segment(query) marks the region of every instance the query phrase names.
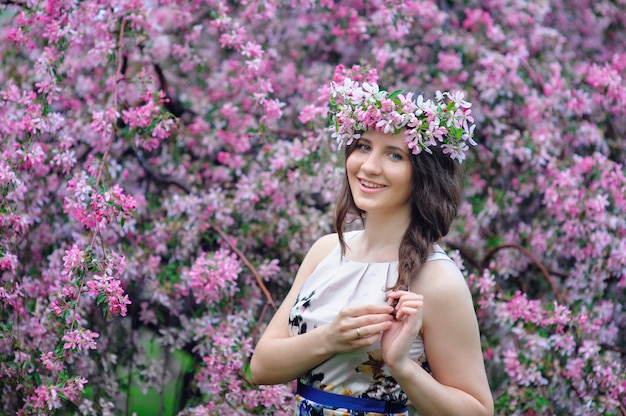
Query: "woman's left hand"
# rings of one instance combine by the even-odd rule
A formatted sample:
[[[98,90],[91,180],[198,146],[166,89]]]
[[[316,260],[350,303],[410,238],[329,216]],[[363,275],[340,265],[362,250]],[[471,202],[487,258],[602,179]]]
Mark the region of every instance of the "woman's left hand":
[[[383,356],[383,360],[389,369],[393,372],[393,369],[401,366],[410,359],[409,354],[410,349],[422,326],[423,296],[409,291],[394,291],[389,293],[387,301],[391,306],[397,301],[395,308],[395,319],[389,329],[383,332],[381,340],[381,347]]]

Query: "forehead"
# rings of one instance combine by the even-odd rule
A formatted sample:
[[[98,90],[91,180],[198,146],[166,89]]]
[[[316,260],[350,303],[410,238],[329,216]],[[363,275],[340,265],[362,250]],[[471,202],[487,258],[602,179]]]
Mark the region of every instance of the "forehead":
[[[387,146],[397,147],[401,149],[408,150],[408,146],[405,140],[405,135],[403,131],[402,131],[397,134],[384,133],[379,131],[368,131],[362,134],[362,139],[365,139],[375,145],[380,144]]]

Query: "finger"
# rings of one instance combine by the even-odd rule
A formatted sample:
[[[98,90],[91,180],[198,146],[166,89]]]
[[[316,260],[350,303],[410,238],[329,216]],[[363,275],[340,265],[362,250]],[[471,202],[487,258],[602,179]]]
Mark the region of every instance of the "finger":
[[[388,305],[372,304],[367,304],[363,305],[359,305],[349,306],[342,309],[340,313],[345,316],[356,317],[364,315],[373,314],[389,314],[393,312],[393,308]]]
[[[351,341],[356,338],[358,338],[357,330],[363,331],[362,328],[372,325],[383,324],[386,322],[390,322],[395,318],[389,313],[383,313],[381,314],[371,314],[354,317],[348,316],[338,320],[336,324],[337,332],[337,336],[344,341]],[[370,334],[371,330],[366,333]]]
[[[387,321],[369,325],[358,328],[357,335],[360,335],[360,338],[365,338],[370,336],[377,335],[391,327],[392,323],[391,321]]]
[[[396,311],[401,307],[404,305],[410,305],[419,307],[423,306],[423,301],[424,299],[422,295],[418,295],[412,294],[414,295],[405,295],[395,300],[395,307]]]
[[[416,299],[400,299],[395,308],[397,312],[397,310],[403,307],[408,307],[419,308],[423,307],[424,304],[422,300]]]
[[[352,318],[350,325],[354,327],[360,327],[387,322],[393,321],[393,316],[391,313],[393,310],[393,308],[389,308],[389,313],[363,315],[358,317]]]
[[[423,296],[412,292],[400,291],[390,292],[387,298],[387,302],[390,306],[397,307],[397,305],[407,300],[419,300],[423,301],[424,297]]]
[[[414,292],[403,290],[397,290],[395,291],[390,291],[388,294],[388,296],[394,298],[398,298],[404,295],[414,295],[423,296]]]
[[[414,292],[406,291],[392,291],[387,294],[388,298],[397,299],[408,296],[411,297],[419,298],[423,299],[423,295]]]
[[[396,312],[396,319],[399,320],[413,316],[417,315],[421,312],[416,308],[410,307],[405,307],[398,309]]]

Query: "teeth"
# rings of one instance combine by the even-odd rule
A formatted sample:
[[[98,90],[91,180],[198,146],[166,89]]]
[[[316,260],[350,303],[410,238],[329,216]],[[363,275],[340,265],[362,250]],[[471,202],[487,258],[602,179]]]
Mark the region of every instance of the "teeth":
[[[382,188],[385,186],[363,180],[361,180],[361,184],[366,187],[369,188]]]

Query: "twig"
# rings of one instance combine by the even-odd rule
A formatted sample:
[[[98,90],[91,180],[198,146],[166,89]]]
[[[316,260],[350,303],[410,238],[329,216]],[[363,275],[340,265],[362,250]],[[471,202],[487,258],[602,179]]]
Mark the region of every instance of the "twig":
[[[295,129],[283,128],[272,128],[274,129],[269,129],[268,132],[280,135],[280,134],[284,134],[284,135],[297,137],[303,135],[303,131]]]
[[[117,54],[116,58],[117,62],[115,76],[113,99],[113,108],[117,108],[118,104],[118,86],[122,70],[123,59],[122,58],[124,32],[126,24],[126,18],[124,17],[121,21],[120,31],[118,39],[117,49]],[[115,129],[114,127],[99,168],[96,180],[96,184],[95,188],[97,188],[101,179],[102,173],[111,148],[113,143],[117,137]]]
[[[190,195],[192,192],[191,187],[182,181],[172,177],[164,174],[151,167],[144,157],[142,152],[139,150],[133,150],[136,157],[141,166],[148,175],[155,180],[160,183],[166,184],[170,184],[176,186]]]
[[[626,356],[626,349],[624,349],[614,345],[610,345],[605,343],[600,343],[600,347],[606,350],[617,352],[621,355],[624,356]]]
[[[544,265],[527,249],[521,245],[511,243],[513,244],[504,244],[494,248],[485,254],[483,258],[480,263],[484,265],[497,252],[503,249],[513,248],[518,250],[530,259],[536,267],[538,267],[547,282],[551,288],[556,299],[559,303],[564,304],[563,300],[558,289],[552,280],[548,271]]]
[[[127,414],[130,414],[131,395],[131,391],[130,386],[132,386],[133,380],[133,366],[134,362],[135,348],[130,348],[130,357],[128,365],[128,371],[127,373],[129,390],[126,396],[126,410]],[[135,329],[135,325],[131,322],[130,335],[130,343],[134,345],[135,339],[134,341],[135,335],[134,336]],[[133,322],[137,318],[133,316]],[[133,311],[134,316],[136,312]]]
[[[160,88],[164,93],[168,100],[164,103],[164,107],[177,118],[181,118],[185,113],[189,113],[193,117],[197,116],[197,113],[190,109],[185,107],[178,98],[170,95],[170,89],[169,84],[161,67],[159,64],[152,64],[159,80]]]
[[[251,337],[254,341],[255,340],[259,330],[260,324],[263,321],[268,308],[268,304],[266,303],[263,308],[257,322],[257,324],[252,332]]]
[[[210,227],[214,229],[220,236],[238,256],[254,276],[257,283],[264,295],[267,301],[275,311],[277,308],[269,291],[264,284],[262,279],[252,264],[247,258],[244,253],[235,246],[224,232],[215,225],[211,224]],[[140,151],[135,151],[136,156],[143,169],[153,178],[159,182],[174,185],[178,187],[187,193],[192,195],[192,190],[188,185],[181,181],[161,173],[149,166],[148,162],[145,159]]]
[[[220,229],[214,225],[210,223],[210,227],[214,229],[220,236],[229,246],[231,250],[237,254],[241,260],[246,266],[254,276],[256,280],[259,287],[265,296],[267,301],[274,310],[278,309],[277,308],[268,290],[264,284],[261,277],[256,270],[252,264],[247,258],[244,253],[240,250],[232,243],[227,235]]]
[[[471,263],[473,267],[480,270],[482,267],[478,260],[477,261],[475,257],[471,252],[470,254],[469,250],[459,244],[447,241],[446,244],[447,245],[451,248],[459,251],[461,255]]]

